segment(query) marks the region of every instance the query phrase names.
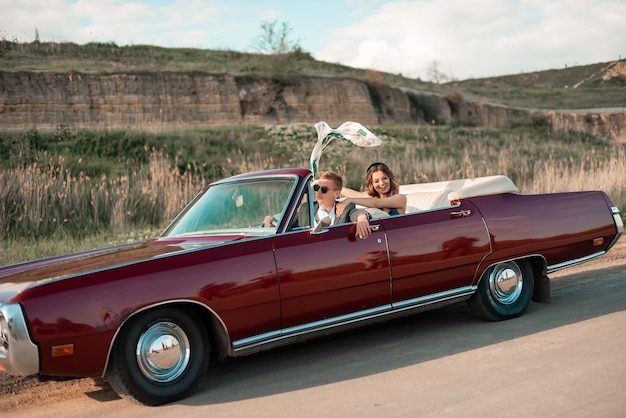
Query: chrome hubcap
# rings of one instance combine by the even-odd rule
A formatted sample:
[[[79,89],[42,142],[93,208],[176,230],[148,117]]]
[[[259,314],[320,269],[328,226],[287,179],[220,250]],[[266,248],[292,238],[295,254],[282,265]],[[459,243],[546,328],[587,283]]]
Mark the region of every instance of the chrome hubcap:
[[[509,305],[515,302],[519,297],[522,291],[523,283],[523,278],[522,273],[517,264],[513,262],[508,262],[497,265],[493,270],[489,276],[489,285],[490,291],[494,299],[501,304],[505,305]]]
[[[171,382],[180,376],[185,370],[190,360],[190,349],[188,337],[184,331],[178,326],[171,322],[159,322],[149,327],[140,337],[136,349],[136,357],[139,368],[145,377],[152,381],[162,383]]]

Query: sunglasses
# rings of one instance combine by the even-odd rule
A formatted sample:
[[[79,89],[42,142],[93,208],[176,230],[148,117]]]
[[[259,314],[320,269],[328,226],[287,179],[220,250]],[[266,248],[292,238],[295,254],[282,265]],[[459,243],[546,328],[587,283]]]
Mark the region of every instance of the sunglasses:
[[[324,194],[328,192],[329,188],[328,186],[321,186],[317,184],[313,185],[313,190],[316,192],[321,190],[322,194]],[[334,188],[333,190],[335,190]]]

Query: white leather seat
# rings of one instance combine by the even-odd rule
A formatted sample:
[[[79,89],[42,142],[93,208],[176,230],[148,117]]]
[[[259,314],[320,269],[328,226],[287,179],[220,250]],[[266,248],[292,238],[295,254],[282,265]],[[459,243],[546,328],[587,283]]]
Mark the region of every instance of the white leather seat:
[[[518,189],[508,177],[501,175],[464,179],[460,179],[438,182],[402,185],[399,191],[407,196],[407,212],[411,212],[423,210],[427,210],[440,207],[450,206],[452,202],[466,198],[478,196],[506,193],[519,193]]]

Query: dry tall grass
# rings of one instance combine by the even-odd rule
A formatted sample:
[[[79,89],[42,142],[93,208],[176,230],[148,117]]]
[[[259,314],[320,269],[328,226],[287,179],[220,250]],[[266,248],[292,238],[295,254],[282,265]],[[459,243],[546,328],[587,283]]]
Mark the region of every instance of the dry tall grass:
[[[522,194],[533,194],[591,190],[603,190],[621,208],[622,214],[626,216],[626,153],[625,149],[616,149],[614,153],[603,155],[591,152],[580,161],[550,159],[545,161],[537,161],[524,157],[518,152],[501,151],[495,158],[478,160],[471,157],[469,152],[460,163],[452,158],[431,158],[418,160],[409,152],[402,156],[392,156],[376,159],[386,162],[399,176],[401,183],[418,183],[501,174],[512,178]],[[374,160],[363,161],[363,168]]]
[[[59,232],[63,229],[97,230],[108,228],[122,234],[130,228],[139,225],[161,226],[172,218],[194,196],[206,185],[206,181],[193,175],[193,169],[181,173],[167,156],[161,152],[151,151],[149,158],[148,170],[136,168],[116,178],[103,177],[94,180],[80,172],[75,176],[66,166],[62,157],[33,163],[7,171],[0,172],[0,200],[5,203],[0,205],[0,221],[5,239],[35,238]]]
[[[144,167],[127,168],[119,177],[93,179],[74,167],[70,170],[62,157],[41,158],[34,162],[0,172],[0,223],[2,230],[0,245],[0,265],[9,263],[145,238],[147,234],[156,234],[211,180],[192,174],[198,171],[189,165],[183,174],[178,168],[178,161],[160,152],[149,149],[149,164]],[[604,190],[625,214],[626,210],[626,151],[623,145],[606,143],[590,144],[583,141],[568,143],[538,141],[531,134],[527,137],[518,133],[500,138],[484,137],[479,130],[445,130],[414,128],[413,139],[398,140],[381,128],[380,134],[385,146],[368,149],[359,148],[340,142],[328,148],[322,157],[320,169],[334,169],[345,176],[349,187],[361,188],[363,180],[363,170],[373,161],[383,161],[393,168],[402,183],[416,183],[499,174],[508,175],[524,194],[546,193],[585,190]],[[315,141],[304,143],[301,133],[294,133],[293,138],[282,138],[276,143],[284,157],[266,156],[260,152],[234,153],[224,162],[232,172],[245,172],[290,166],[308,167],[308,151]]]

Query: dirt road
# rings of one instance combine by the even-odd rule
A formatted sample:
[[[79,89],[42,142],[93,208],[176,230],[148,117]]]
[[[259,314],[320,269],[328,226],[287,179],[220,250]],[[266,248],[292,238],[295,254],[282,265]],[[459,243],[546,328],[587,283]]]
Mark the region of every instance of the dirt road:
[[[133,404],[118,398],[104,382],[91,379],[39,382],[33,379],[0,378],[0,410],[3,416],[26,417],[158,417],[181,416],[267,417],[461,416],[623,416],[626,407],[626,238],[617,247],[599,260],[552,275],[552,304],[532,304],[524,316],[510,321],[491,323],[474,319],[463,303],[345,334],[239,359],[233,359],[211,370],[206,381],[192,397],[174,404],[153,408]]]

